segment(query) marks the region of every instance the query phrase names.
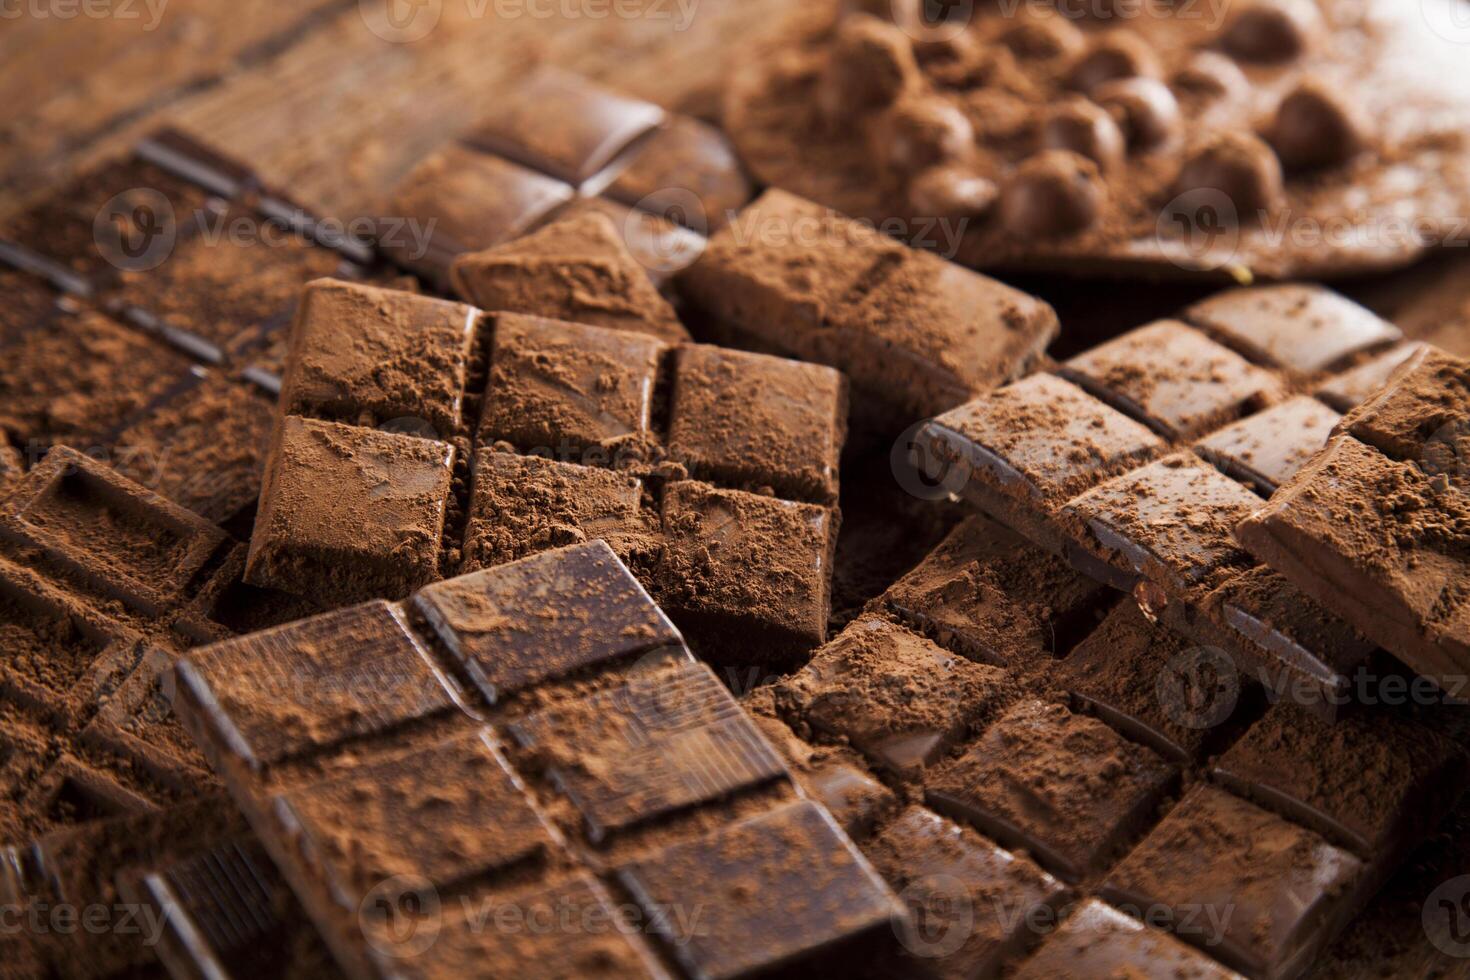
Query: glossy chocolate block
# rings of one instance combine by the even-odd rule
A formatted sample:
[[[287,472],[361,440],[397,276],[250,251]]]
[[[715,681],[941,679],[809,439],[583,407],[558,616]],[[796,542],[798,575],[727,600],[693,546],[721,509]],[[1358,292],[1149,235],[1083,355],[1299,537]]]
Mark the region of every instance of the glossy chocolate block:
[[[1043,944],[1013,975],[1020,980],[1044,980],[1055,977],[1089,974],[1104,976],[1125,976],[1139,980],[1238,980],[1238,975],[1156,929],[1151,928],[1095,899],[1088,899],[1077,908]]]
[[[707,234],[724,226],[753,195],[754,190],[725,134],[706,123],[689,117],[675,117],[639,143],[605,190],[606,196],[669,218]],[[699,210],[690,215],[684,211],[696,202]]]
[[[1315,374],[1351,363],[1353,356],[1385,346],[1403,338],[1399,329],[1361,306],[1336,294],[1306,285],[1279,285],[1224,292],[1191,307],[1185,313],[1185,318],[1257,362],[1303,374]],[[1287,332],[1280,329],[1282,320],[1290,320],[1297,326]]]

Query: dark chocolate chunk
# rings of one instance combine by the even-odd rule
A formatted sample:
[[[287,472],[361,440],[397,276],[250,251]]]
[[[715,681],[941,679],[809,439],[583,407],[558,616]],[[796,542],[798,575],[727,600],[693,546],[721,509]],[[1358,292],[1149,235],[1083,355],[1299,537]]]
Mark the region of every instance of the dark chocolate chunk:
[[[1012,975],[1017,980],[1049,980],[1056,977],[1089,975],[1128,977],[1132,980],[1234,980],[1237,975],[1164,933],[1151,928],[1095,899],[1088,899],[1080,905]]]
[[[1417,343],[1407,343],[1392,348],[1357,367],[1329,379],[1317,393],[1320,398],[1341,412],[1346,412],[1365,401],[1387,383],[1397,369],[1422,349],[1424,345]]]
[[[753,188],[726,136],[712,126],[692,118],[677,117],[642,141],[605,191],[609,196],[668,218],[705,234],[724,226],[753,196]],[[698,205],[697,212],[686,213],[693,203]]]
[[[1410,358],[1395,374],[1392,382],[1351,413],[1343,422],[1342,430],[1396,460],[1411,462],[1431,477],[1442,476],[1462,491],[1470,492],[1470,476],[1466,462],[1470,455],[1470,420],[1466,420],[1470,399],[1470,361],[1427,347]]]
[[[1216,335],[1221,341],[1261,363],[1303,373],[1315,373],[1341,364],[1353,355],[1402,339],[1399,330],[1363,307],[1325,288],[1308,285],[1278,285],[1223,292],[1191,307],[1184,314],[1188,321]]]
[[[1264,496],[1268,496],[1279,486],[1286,482],[1325,445],[1334,427],[1342,417],[1313,398],[1296,397],[1210,434],[1197,444],[1197,449],[1224,472],[1254,487]]]

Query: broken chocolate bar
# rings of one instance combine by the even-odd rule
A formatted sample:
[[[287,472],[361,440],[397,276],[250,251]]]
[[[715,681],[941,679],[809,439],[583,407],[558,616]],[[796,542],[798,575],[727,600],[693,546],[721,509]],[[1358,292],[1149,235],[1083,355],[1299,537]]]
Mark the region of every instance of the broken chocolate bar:
[[[1245,518],[1235,532],[1244,546],[1307,594],[1455,696],[1464,694],[1470,662],[1470,607],[1463,588],[1470,554],[1470,473],[1465,461],[1470,454],[1470,362],[1424,347],[1403,364],[1386,387],[1342,419],[1326,448],[1286,483],[1269,502]]]
[[[1100,580],[1133,593],[1146,612],[1201,644],[1223,648],[1243,671],[1331,716],[1352,696],[1350,676],[1364,664],[1375,647],[1276,576],[1268,581],[1234,539],[1233,526],[1256,510],[1272,491],[1299,472],[1341,417],[1307,393],[1332,388],[1335,379],[1400,338],[1397,329],[1319,286],[1279,286],[1231,291],[1192,306],[1181,320],[1152,323],[938,417],[924,431],[934,449],[961,467],[964,498]]]
[[[889,945],[901,908],[823,808],[798,796],[783,763],[709,669],[693,661],[680,636],[606,544],[594,541],[433,584],[401,604],[375,602],[196,650],[178,668],[179,710],[345,969],[353,975],[453,976],[477,961],[578,976],[594,967],[617,976],[661,975],[654,947],[661,946],[693,976],[738,976],[822,959],[831,963]],[[467,909],[531,912],[544,906],[578,913],[553,931],[518,928],[502,915],[475,920]],[[426,942],[405,934],[396,917],[429,907],[440,910]],[[801,905],[782,902],[793,869],[818,886]],[[606,881],[614,878],[634,902],[615,908]],[[689,918],[696,906],[718,928],[700,927]]]

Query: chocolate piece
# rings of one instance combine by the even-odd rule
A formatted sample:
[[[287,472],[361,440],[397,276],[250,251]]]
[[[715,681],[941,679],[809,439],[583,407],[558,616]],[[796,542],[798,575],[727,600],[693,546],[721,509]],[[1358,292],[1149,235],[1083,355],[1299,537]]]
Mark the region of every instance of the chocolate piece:
[[[1030,923],[1050,920],[1067,899],[1066,887],[1026,859],[1003,850],[987,840],[920,807],[910,807],[865,850],[869,857],[907,902],[912,918],[905,946],[913,954],[904,966],[943,978],[996,976],[1003,964],[1025,950],[1032,940]]]
[[[1346,412],[1365,401],[1387,383],[1398,368],[1422,349],[1424,345],[1410,342],[1397,346],[1359,366],[1329,380],[1317,393],[1318,397],[1339,411]]]
[[[407,417],[425,423],[446,440],[458,429],[467,368],[478,312],[466,305],[334,280],[319,280],[305,289],[292,330],[290,359],[282,382],[281,409],[284,415],[311,415],[374,427]]]
[[[1009,696],[1004,674],[999,669],[972,663],[948,653],[925,639],[876,617],[865,616],[852,623],[834,640],[816,653],[804,669],[778,685],[777,701],[818,731],[845,739],[878,766],[902,777],[915,777],[993,715]]]
[[[8,444],[0,440],[0,489],[2,489],[13,480],[18,479],[24,472],[24,462],[20,453]]]
[[[173,677],[173,659],[162,647],[153,647],[146,652],[125,680],[99,701],[97,714],[80,734],[82,744],[130,760],[153,780],[183,793],[190,793],[211,782],[207,763],[172,713]]]
[[[667,485],[663,503],[664,551],[657,574],[658,594],[673,618],[692,632],[711,639],[722,636],[734,646],[759,645],[771,659],[785,659],[824,641],[830,608],[830,568],[837,529],[830,509],[731,490],[719,490],[691,480]],[[730,631],[739,624],[738,636]]]
[[[1208,331],[1256,362],[1308,374],[1343,365],[1351,356],[1398,341],[1402,335],[1398,329],[1362,307],[1322,287],[1305,285],[1280,285],[1228,291],[1191,306],[1183,315],[1189,322]]]
[[[1004,845],[1025,850],[1066,879],[1076,880],[1102,869],[1115,853],[1147,826],[1156,807],[1178,773],[1148,749],[1128,743],[1101,722],[1071,713],[1067,708],[1028,699],[1009,710],[963,756],[928,780],[926,800],[939,811],[965,820]]]
[[[1083,156],[1065,149],[1050,149],[1036,155],[1019,165],[1004,186],[998,208],[1001,225],[1010,233],[1019,237],[1039,239],[1055,238],[1084,231],[1097,223],[1104,205],[1105,193],[1097,166]]]
[[[1213,433],[1197,445],[1197,450],[1227,474],[1256,488],[1262,496],[1269,496],[1276,488],[1289,480],[1326,442],[1333,428],[1342,417],[1312,398],[1296,397]]]
[[[870,777],[849,766],[837,765],[823,770],[804,779],[801,785],[832,814],[835,821],[854,839],[866,838],[872,834],[883,813],[892,809],[895,798],[894,793]]]
[[[721,131],[696,119],[676,116],[640,143],[627,164],[621,168],[604,193],[620,201],[666,217],[704,234],[723,227],[753,197],[753,188],[727,138]],[[690,214],[682,212],[692,201],[698,201],[699,210]]]
[[[315,595],[339,603],[374,594],[400,598],[438,575],[438,553],[452,471],[454,447],[438,441],[289,416],[282,420],[267,473],[246,572],[248,583]],[[331,486],[333,494],[324,500],[318,489]]]
[[[572,220],[589,213],[603,214],[611,221],[621,241],[649,278],[661,290],[668,291],[669,281],[674,273],[687,267],[697,260],[707,246],[704,235],[666,217],[665,212],[682,221],[685,213],[699,214],[688,201],[676,201],[672,191],[662,212],[656,212],[618,202],[607,197],[579,198],[557,214],[557,220]]]
[[[1102,890],[1104,899],[1122,908],[1169,909],[1172,928],[1180,937],[1211,952],[1230,965],[1256,977],[1297,977],[1355,911],[1362,862],[1311,833],[1217,789],[1199,786],[1110,874]],[[1186,914],[1199,908],[1234,911],[1215,935]]]
[[[601,214],[586,214],[551,223],[529,236],[480,252],[465,254],[453,262],[451,274],[457,293],[491,312],[515,312],[642,333],[675,343],[689,338],[669,303],[660,295],[643,268],[630,253],[610,219]]]
[[[0,265],[0,294],[6,298],[0,306],[0,347],[5,347],[31,329],[49,320],[54,313],[60,296],[45,281],[29,273]]]
[[[1053,109],[1042,124],[1040,137],[1043,149],[1070,151],[1092,160],[1103,173],[1121,166],[1125,151],[1125,138],[1117,123],[1103,107],[1086,99],[1072,99]]]
[[[817,83],[817,104],[830,123],[845,123],[865,113],[884,109],[891,105],[919,74],[912,47],[900,31],[871,17],[855,17],[841,21],[834,35],[832,55]]]
[[[668,452],[696,477],[739,486],[773,489],[776,493],[798,499],[835,501],[837,493],[838,462],[846,432],[847,392],[844,377],[830,369],[773,357],[700,345],[685,345],[675,355]]]
[[[1270,128],[1268,138],[1287,169],[1301,171],[1343,165],[1363,149],[1363,124],[1355,107],[1345,101],[1337,91],[1318,79],[1308,78],[1282,100]]]
[[[679,277],[684,296],[723,325],[785,354],[834,366],[846,373],[863,395],[884,400],[885,423],[936,413],[1019,373],[1040,355],[1057,330],[1054,313],[1045,305],[999,283],[898,244],[828,210],[779,191],[769,191],[743,212],[730,227],[714,237],[702,259]]]
[[[1053,977],[1081,975],[1122,976],[1144,980],[1237,980],[1238,976],[1187,946],[1094,899],[1088,899],[1070,915],[1033,955],[1024,962],[1012,976],[1019,980],[1046,980]]]
[[[1257,0],[1233,14],[1225,29],[1222,42],[1227,51],[1242,61],[1267,63],[1299,58],[1308,52],[1323,29],[1322,17],[1314,4],[1300,0]]]
[[[1180,107],[1176,98],[1168,86],[1156,79],[1136,77],[1106,82],[1093,90],[1092,97],[1111,114],[1124,133],[1130,149],[1148,151],[1162,146],[1176,139],[1182,127]]]
[[[549,174],[579,186],[607,166],[623,150],[662,122],[665,114],[656,106],[621,96],[580,77],[554,68],[544,67],[512,88],[497,104],[493,112],[466,138],[471,144]],[[555,126],[546,125],[547,120],[555,120]]]
[[[1394,459],[1412,462],[1431,477],[1443,475],[1460,490],[1470,490],[1464,463],[1467,429],[1464,407],[1470,403],[1470,362],[1427,347],[1400,368],[1389,385],[1346,417],[1342,429]]]
[[[737,823],[703,839],[674,845],[619,870],[619,879],[646,910],[702,904],[706,909],[704,928],[681,933],[677,923],[663,917],[659,929],[672,944],[676,959],[695,976],[739,977],[761,966],[799,964],[838,945],[852,945],[889,930],[902,913],[894,901],[882,892],[879,878],[832,822],[831,817],[813,803],[801,802]],[[771,899],[798,889],[807,896],[798,916],[788,904]],[[804,859],[801,865],[792,862],[798,852]]]

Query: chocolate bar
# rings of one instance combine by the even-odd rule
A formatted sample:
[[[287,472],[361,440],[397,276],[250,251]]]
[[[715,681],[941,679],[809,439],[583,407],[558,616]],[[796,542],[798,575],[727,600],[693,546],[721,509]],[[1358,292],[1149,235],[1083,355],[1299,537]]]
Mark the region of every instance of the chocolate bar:
[[[1340,421],[1326,447],[1266,504],[1244,518],[1235,532],[1243,545],[1296,586],[1450,693],[1460,694],[1470,665],[1470,609],[1462,592],[1470,539],[1470,481],[1465,464],[1470,400],[1470,362],[1426,347],[1407,359],[1387,386]]]
[[[1263,711],[1246,688],[1207,692],[1210,674],[1180,662],[1192,649],[1171,632],[1146,620],[1136,605],[1095,590],[1090,601],[1076,599],[1081,576],[1003,527],[975,515],[957,526],[948,539],[797,672],[744,699],[809,794],[827,804],[910,907],[915,925],[898,959],[878,966],[878,976],[1092,976],[1096,962],[1151,975],[1297,977],[1456,805],[1470,778],[1464,746],[1444,736],[1453,708],[1368,708],[1333,725],[1286,701]],[[1178,697],[1168,682],[1176,671],[1189,672],[1194,696]]]
[[[766,192],[712,239],[701,260],[678,276],[680,294],[718,330],[726,331],[741,345],[830,365],[845,372],[863,397],[857,401],[886,432],[950,408],[1028,371],[1059,330],[1055,313],[1043,303],[1005,285],[899,243],[862,224],[779,190]]]
[[[1219,10],[1140,3],[1097,10],[1030,4],[1006,11],[912,2],[845,5],[834,23],[828,6],[813,9],[773,50],[735,74],[725,96],[725,123],[756,177],[857,217],[902,228],[908,238],[924,239],[938,219],[955,224],[960,261],[978,268],[1023,267],[1118,276],[1139,273],[1248,278],[1331,277],[1407,265],[1437,241],[1463,233],[1447,216],[1465,212],[1466,153],[1431,150],[1470,119],[1470,91],[1438,81],[1456,76],[1461,54],[1448,31],[1430,27],[1453,17],[1450,3],[1432,0],[1423,18],[1406,18],[1390,0],[1372,2],[1267,0]]]
[[[473,963],[524,964],[572,976],[594,967],[615,975],[663,975],[658,948],[690,976],[738,976],[818,958],[833,963],[889,943],[901,908],[823,808],[796,793],[784,764],[708,668],[694,662],[678,633],[605,543],[593,541],[430,585],[399,604],[376,601],[194,651],[178,665],[179,710],[349,975],[455,975]],[[578,915],[550,933],[501,917],[517,909],[570,909]],[[426,945],[404,936],[393,916],[424,908],[440,909]],[[795,874],[813,885],[810,902],[783,902]],[[634,903],[614,908],[611,882]],[[468,916],[475,907],[498,914],[488,921]],[[479,833],[488,818],[497,832]]]
[[[1357,386],[1343,377],[1399,340],[1399,331],[1361,308],[1321,288],[1292,285],[1230,291],[1194,305],[1180,319],[1149,324],[941,416],[929,424],[921,438],[960,467],[964,498],[1095,577],[1133,595],[1148,613],[1201,644],[1223,648],[1246,673],[1258,673],[1270,688],[1332,715],[1353,696],[1350,679],[1371,657],[1375,644],[1253,562],[1234,540],[1233,525],[1261,506],[1262,499],[1303,468],[1341,417],[1307,392],[1332,390],[1340,396]]]
[[[705,653],[755,644],[771,659],[790,657],[823,641],[828,617],[839,459],[845,435],[846,391],[841,375],[824,367],[694,344],[671,346],[644,334],[510,313],[487,314],[463,304],[323,280],[308,287],[295,327],[275,440],[247,565],[247,582],[341,604],[376,596],[400,598],[457,568],[471,570],[596,537],[605,538],[648,581]]]

